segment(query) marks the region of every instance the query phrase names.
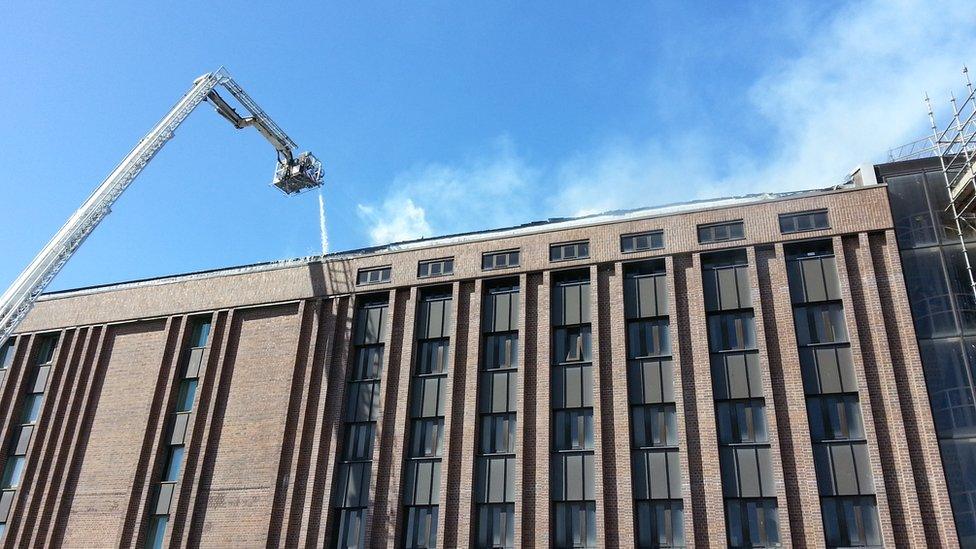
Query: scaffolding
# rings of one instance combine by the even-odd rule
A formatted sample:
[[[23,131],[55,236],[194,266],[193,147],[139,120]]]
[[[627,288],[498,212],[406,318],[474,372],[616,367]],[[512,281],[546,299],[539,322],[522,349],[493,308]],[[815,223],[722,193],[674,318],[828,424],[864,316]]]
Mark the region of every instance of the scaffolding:
[[[970,285],[970,290],[976,297],[976,274],[968,251],[966,235],[976,233],[976,168],[976,94],[967,67],[962,70],[966,81],[967,95],[960,101],[951,93],[949,102],[952,110],[952,116],[948,123],[940,130],[930,99],[926,93],[925,99],[932,130],[932,137],[928,139],[930,152],[939,158],[942,172],[949,200],[945,211],[951,213],[962,249]],[[918,141],[905,147],[925,149]]]

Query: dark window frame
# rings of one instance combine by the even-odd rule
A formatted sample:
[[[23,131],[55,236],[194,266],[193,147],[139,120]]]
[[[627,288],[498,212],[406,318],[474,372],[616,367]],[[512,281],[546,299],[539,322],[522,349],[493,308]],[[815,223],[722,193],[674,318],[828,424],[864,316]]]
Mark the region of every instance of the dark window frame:
[[[664,231],[660,229],[633,233],[620,234],[620,251],[625,254],[629,254],[662,249],[665,247],[664,240]],[[647,237],[648,243],[648,247],[637,247],[638,238]],[[626,250],[625,243],[626,239],[633,239],[633,244],[630,250]],[[659,245],[655,245],[655,237],[659,237],[660,241]]]
[[[549,246],[549,262],[565,262],[586,259],[590,259],[589,243],[589,239],[580,239],[580,240],[552,243]],[[576,253],[573,257],[565,257],[564,251],[568,246],[573,246]],[[580,254],[580,245],[585,246],[585,252]],[[559,257],[553,257],[558,249]]]
[[[482,253],[482,263],[481,267],[483,271],[490,271],[501,270],[519,267],[521,266],[521,248],[514,248],[510,249],[485,252]],[[486,266],[486,260],[490,258],[494,258],[499,256],[507,256],[506,264],[501,266],[497,265],[497,262],[492,261],[492,266]],[[512,256],[513,253],[515,258],[515,263],[508,262]]]
[[[454,256],[445,257],[418,261],[417,272],[417,277],[423,279],[454,275]],[[440,272],[434,273],[431,272],[431,266],[440,265]],[[426,266],[427,272],[423,273]]]
[[[781,234],[792,234],[822,230],[828,230],[831,228],[829,216],[827,208],[816,209],[794,212],[782,213],[778,215],[778,223]],[[813,226],[806,228],[800,228],[796,220],[806,216],[812,216]],[[816,222],[820,213],[825,224],[819,227]],[[789,222],[793,222],[793,229],[788,229],[784,227],[784,221]]]
[[[357,270],[356,286],[363,286],[387,283],[392,281],[392,265],[384,265],[386,266],[368,267],[361,268]],[[381,273],[380,280],[369,281],[369,274],[375,272]],[[366,275],[366,280],[362,279],[364,275]]]
[[[720,222],[701,224],[697,225],[696,230],[697,238],[699,244],[707,244],[727,242],[743,240],[746,238],[745,234],[744,219],[733,220]],[[721,227],[727,228],[726,237],[716,238],[714,230]],[[733,236],[732,228],[737,226],[741,229],[741,235],[737,236]]]

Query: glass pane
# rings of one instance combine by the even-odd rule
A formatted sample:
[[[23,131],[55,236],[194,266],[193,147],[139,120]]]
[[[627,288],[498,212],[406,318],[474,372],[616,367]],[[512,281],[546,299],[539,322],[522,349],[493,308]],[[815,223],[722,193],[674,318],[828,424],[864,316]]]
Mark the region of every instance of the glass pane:
[[[164,515],[160,515],[151,517],[149,528],[147,534],[146,549],[160,549],[163,547],[165,539],[165,532],[168,521],[168,516]]]
[[[185,379],[181,381],[180,385],[176,411],[181,412],[186,412],[191,410],[193,406],[195,394],[198,382],[197,379]]]
[[[168,457],[162,480],[165,482],[171,482],[176,481],[179,474],[184,453],[184,446],[171,446],[170,448]]]
[[[924,178],[922,174],[917,174],[887,178],[889,199],[894,219],[896,233],[900,247],[909,248],[936,243],[936,232],[932,216],[929,209],[924,190]]]
[[[951,296],[948,290],[938,248],[931,249],[907,250],[902,252],[903,270],[918,337],[946,336],[958,333],[952,311]]]

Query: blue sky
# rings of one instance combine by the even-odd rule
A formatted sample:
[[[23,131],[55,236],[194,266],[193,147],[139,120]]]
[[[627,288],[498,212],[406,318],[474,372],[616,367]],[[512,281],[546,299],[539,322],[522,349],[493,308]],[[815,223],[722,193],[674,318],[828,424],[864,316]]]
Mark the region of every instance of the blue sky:
[[[883,159],[888,148],[924,135],[928,127],[920,94],[926,90],[941,103],[950,89],[960,89],[962,64],[976,65],[976,13],[962,1],[936,10],[920,2],[815,2],[588,3],[357,3],[304,6],[276,3],[261,7],[226,2],[219,8],[199,3],[72,3],[4,3],[0,8],[0,246],[0,286],[6,286],[118,161],[199,75],[222,64],[303,148],[313,150],[327,165],[325,195],[332,250],[604,210],[769,190],[786,190],[835,184],[858,163]],[[314,254],[319,248],[316,194],[287,198],[268,186],[275,161],[272,149],[255,131],[235,131],[203,104],[141,176],[51,286],[60,289]],[[965,17],[946,28],[945,13]]]

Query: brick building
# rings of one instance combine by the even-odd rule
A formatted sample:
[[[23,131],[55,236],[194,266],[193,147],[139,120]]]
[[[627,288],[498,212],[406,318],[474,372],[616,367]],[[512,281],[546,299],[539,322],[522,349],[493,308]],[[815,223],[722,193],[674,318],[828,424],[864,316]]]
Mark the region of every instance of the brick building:
[[[321,547],[547,547],[798,546],[950,547],[976,544],[976,410],[973,382],[976,299],[954,284],[953,260],[962,251],[943,235],[931,160],[865,168],[846,185],[823,190],[745,197],[541,223],[311,258],[53,293],[43,297],[0,356],[0,544],[4,547]]]

